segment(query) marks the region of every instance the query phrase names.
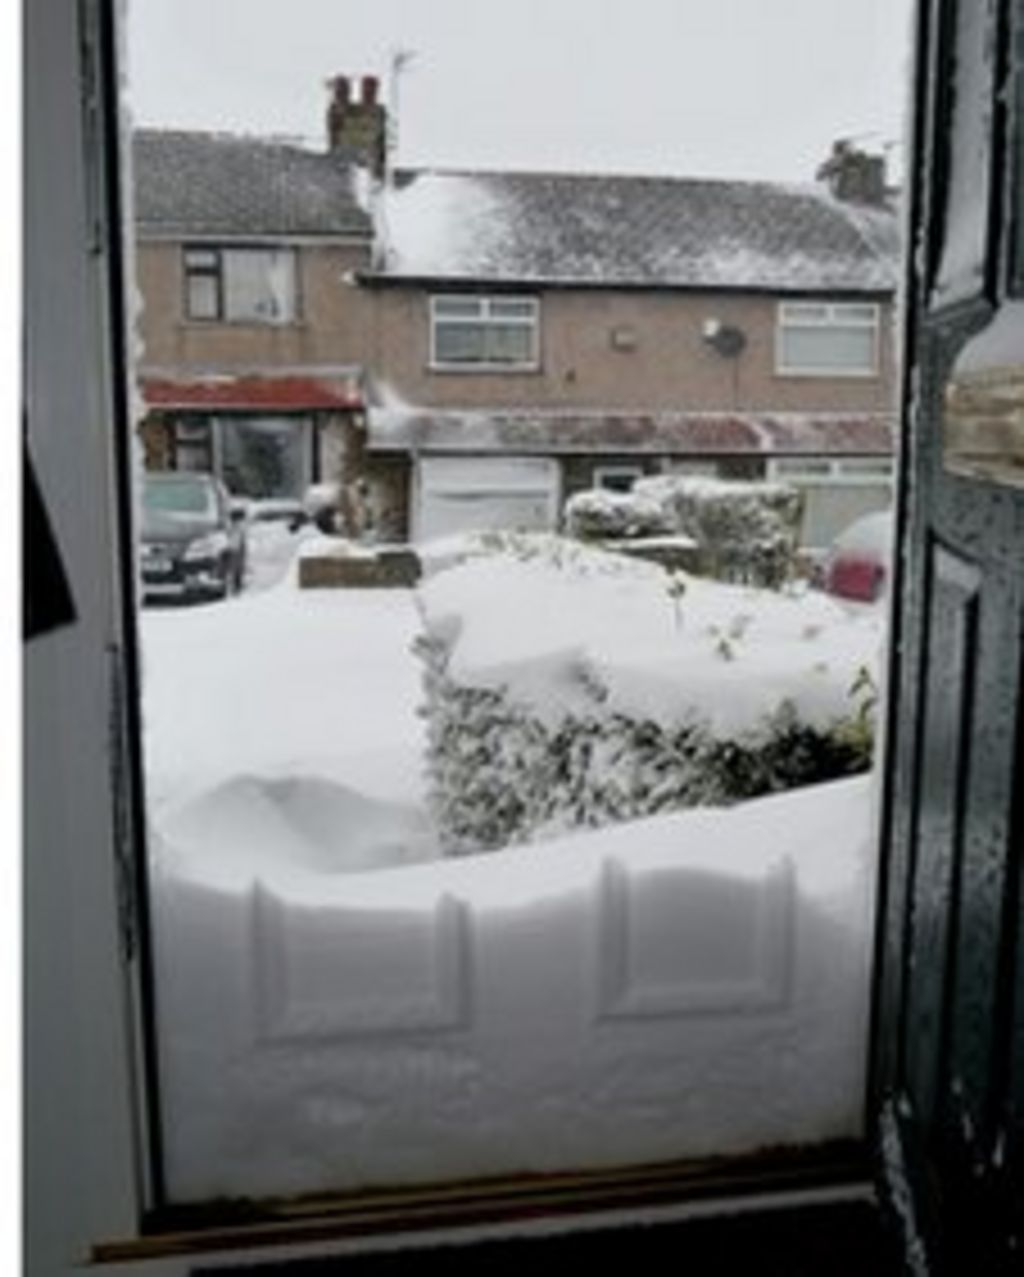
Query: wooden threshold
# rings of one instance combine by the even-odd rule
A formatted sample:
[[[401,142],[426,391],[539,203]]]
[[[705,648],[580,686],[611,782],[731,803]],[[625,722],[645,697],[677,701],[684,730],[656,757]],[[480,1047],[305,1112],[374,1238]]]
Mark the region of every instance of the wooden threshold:
[[[113,1263],[263,1247],[292,1246],[446,1228],[508,1224],[662,1206],[864,1183],[870,1176],[867,1153],[860,1142],[849,1140],[809,1146],[765,1150],[749,1155],[670,1162],[615,1169],[523,1176],[265,1201],[221,1200],[198,1204],[169,1205],[150,1212],[138,1237],[94,1244],[90,1258],[96,1263]]]

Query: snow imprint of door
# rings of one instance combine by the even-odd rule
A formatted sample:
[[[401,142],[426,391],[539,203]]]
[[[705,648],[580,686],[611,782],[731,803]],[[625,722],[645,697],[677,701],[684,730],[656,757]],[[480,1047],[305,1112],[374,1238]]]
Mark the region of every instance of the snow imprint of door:
[[[262,1044],[339,1039],[354,1036],[454,1029],[465,1024],[469,985],[464,908],[449,895],[440,895],[431,910],[372,912],[286,907],[272,894],[258,886],[253,891],[250,937],[254,982],[255,1037]]]
[[[746,881],[711,874],[682,876],[668,869],[636,879],[620,860],[606,860],[598,887],[596,962],[598,1015],[605,1018],[657,1017],[705,1013],[743,1013],[784,1009],[790,1000],[794,895],[794,874],[791,860],[784,858],[768,868],[762,878]]]

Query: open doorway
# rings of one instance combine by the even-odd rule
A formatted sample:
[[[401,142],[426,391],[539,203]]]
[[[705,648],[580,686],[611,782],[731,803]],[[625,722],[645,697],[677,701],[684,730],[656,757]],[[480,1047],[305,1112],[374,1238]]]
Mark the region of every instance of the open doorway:
[[[838,140],[799,186],[725,160],[711,176],[662,158],[655,174],[580,170],[569,155],[532,171],[547,135],[538,120],[518,166],[447,169],[404,162],[397,130],[433,109],[429,64],[395,54],[380,73],[333,75],[295,138],[181,128],[180,99],[161,107],[149,45],[157,25],[182,47],[220,33],[181,8],[135,15],[132,163],[145,485],[176,469],[205,470],[233,507],[226,527],[143,531],[142,600],[199,605],[143,608],[141,693],[165,1186],[172,1205],[612,1167],[856,1140],[861,1132],[873,890],[871,756],[885,628],[885,535],[865,594],[840,597],[845,576],[819,561],[821,525],[848,522],[849,472],[872,465],[882,478],[859,499],[886,505],[894,436],[898,199],[881,146]],[[207,604],[214,550],[238,537],[242,593]],[[389,48],[432,47],[436,29],[398,11],[372,34]],[[867,28],[857,45],[895,68],[892,52]],[[308,39],[280,71],[299,92]],[[815,473],[814,510],[790,467]],[[272,11],[253,17],[252,40],[276,30]],[[634,477],[623,491],[604,486],[609,466]],[[182,451],[192,432],[210,438],[205,454]],[[639,38],[636,74],[657,53]],[[308,21],[337,23],[314,3]]]
[[[892,447],[893,214],[840,190],[852,171],[887,200],[875,158],[847,145],[828,155],[820,185],[795,193],[765,178],[541,176],[365,173],[343,150],[142,126],[134,153],[144,449],[150,470],[206,470],[230,510],[227,523],[181,537],[180,583],[217,581],[211,560],[242,526],[248,562],[240,596],[141,612],[141,699],[147,779],[155,1021],[164,1205],[678,1160],[856,1138],[861,1128],[871,906],[869,745],[884,609],[848,609],[810,586],[790,493],[763,485],[765,454],[883,454]],[[639,280],[605,261],[564,288],[519,256],[513,278],[481,266],[454,306],[450,279],[412,273],[425,213],[448,208],[505,231],[510,209],[557,224],[576,208],[575,235],[621,229],[637,193],[673,215],[658,251],[683,241],[688,212],[712,202],[725,240],[761,200],[784,231],[808,218],[824,252],[799,278],[776,275],[787,241],[752,274],[743,252],[716,259],[717,279],[687,277],[702,249],[690,243],[678,277]],[[230,202],[176,238],[161,220],[174,198],[239,191],[253,162],[289,180],[255,187],[280,202],[322,180],[331,196],[321,228],[238,227]],[[302,494],[247,490],[223,445],[255,419],[313,435]],[[460,545],[407,546],[418,517],[452,494],[485,517],[458,528]],[[327,119],[381,119],[380,85],[332,81]],[[745,535],[708,547],[691,529],[722,498]],[[413,257],[375,264],[378,202],[391,200],[390,249]],[[627,493],[602,491],[607,467],[640,469]],[[549,527],[489,526],[511,506]],[[705,386],[697,407],[680,390],[696,371]],[[737,801],[795,787],[752,808]],[[168,183],[176,162],[194,178]],[[209,451],[188,450],[207,428]]]

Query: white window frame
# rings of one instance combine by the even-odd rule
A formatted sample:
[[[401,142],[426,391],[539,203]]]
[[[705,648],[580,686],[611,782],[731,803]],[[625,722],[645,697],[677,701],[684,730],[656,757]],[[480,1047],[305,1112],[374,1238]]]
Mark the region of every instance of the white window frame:
[[[466,293],[456,294],[433,294],[430,299],[430,342],[429,365],[431,370],[449,372],[537,372],[540,366],[540,305],[538,297],[515,294],[499,294],[487,295]],[[491,327],[511,325],[531,330],[530,354],[523,360],[507,361],[497,360],[445,359],[438,355],[438,329],[446,323],[478,324],[483,331]],[[446,316],[440,313],[445,306],[454,303],[464,308],[474,304],[479,313],[475,316],[467,314]],[[521,316],[496,314],[496,309],[510,302],[527,309],[528,313]]]
[[[300,313],[299,263],[296,247],[286,244],[243,244],[192,242],[182,245],[182,265],[183,313],[186,324],[228,324],[282,327],[299,323]],[[243,255],[255,256],[260,254],[287,255],[290,260],[288,285],[290,289],[289,305],[283,314],[231,313],[228,280],[231,258]],[[192,300],[192,282],[201,279],[214,281],[214,314],[195,313]]]
[[[858,301],[842,302],[809,300],[781,301],[777,304],[775,338],[775,371],[778,376],[866,379],[878,377],[879,372],[879,340],[882,309],[878,303]],[[814,366],[786,363],[784,333],[795,330],[816,331],[843,330],[859,332],[869,331],[872,337],[870,366],[861,367],[826,365]]]

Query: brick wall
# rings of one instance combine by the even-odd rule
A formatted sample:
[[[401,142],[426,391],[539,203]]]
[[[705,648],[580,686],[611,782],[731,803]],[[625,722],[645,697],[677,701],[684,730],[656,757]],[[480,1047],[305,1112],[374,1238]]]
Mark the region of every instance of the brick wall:
[[[782,376],[775,372],[776,301],[770,296],[623,292],[584,290],[547,293],[541,296],[541,368],[535,372],[486,373],[438,372],[429,369],[429,293],[423,290],[390,288],[377,290],[368,365],[381,373],[407,402],[426,406],[645,409],[727,411],[889,411],[895,399],[894,363],[891,345],[891,304],[883,306],[878,375],[864,378]],[[746,346],[735,359],[721,356],[702,339],[704,321],[713,318],[744,331]],[[627,331],[634,342],[628,350],[614,347],[612,334]]]
[[[144,348],[142,362],[148,368],[171,369],[203,368],[248,369],[365,364],[372,299],[352,281],[352,272],[368,264],[368,247],[361,246],[301,244],[298,259],[299,313],[297,323],[284,325],[190,322],[184,316],[183,252],[180,243],[144,241],[138,245],[137,261],[138,283],[145,302],[140,325]]]

